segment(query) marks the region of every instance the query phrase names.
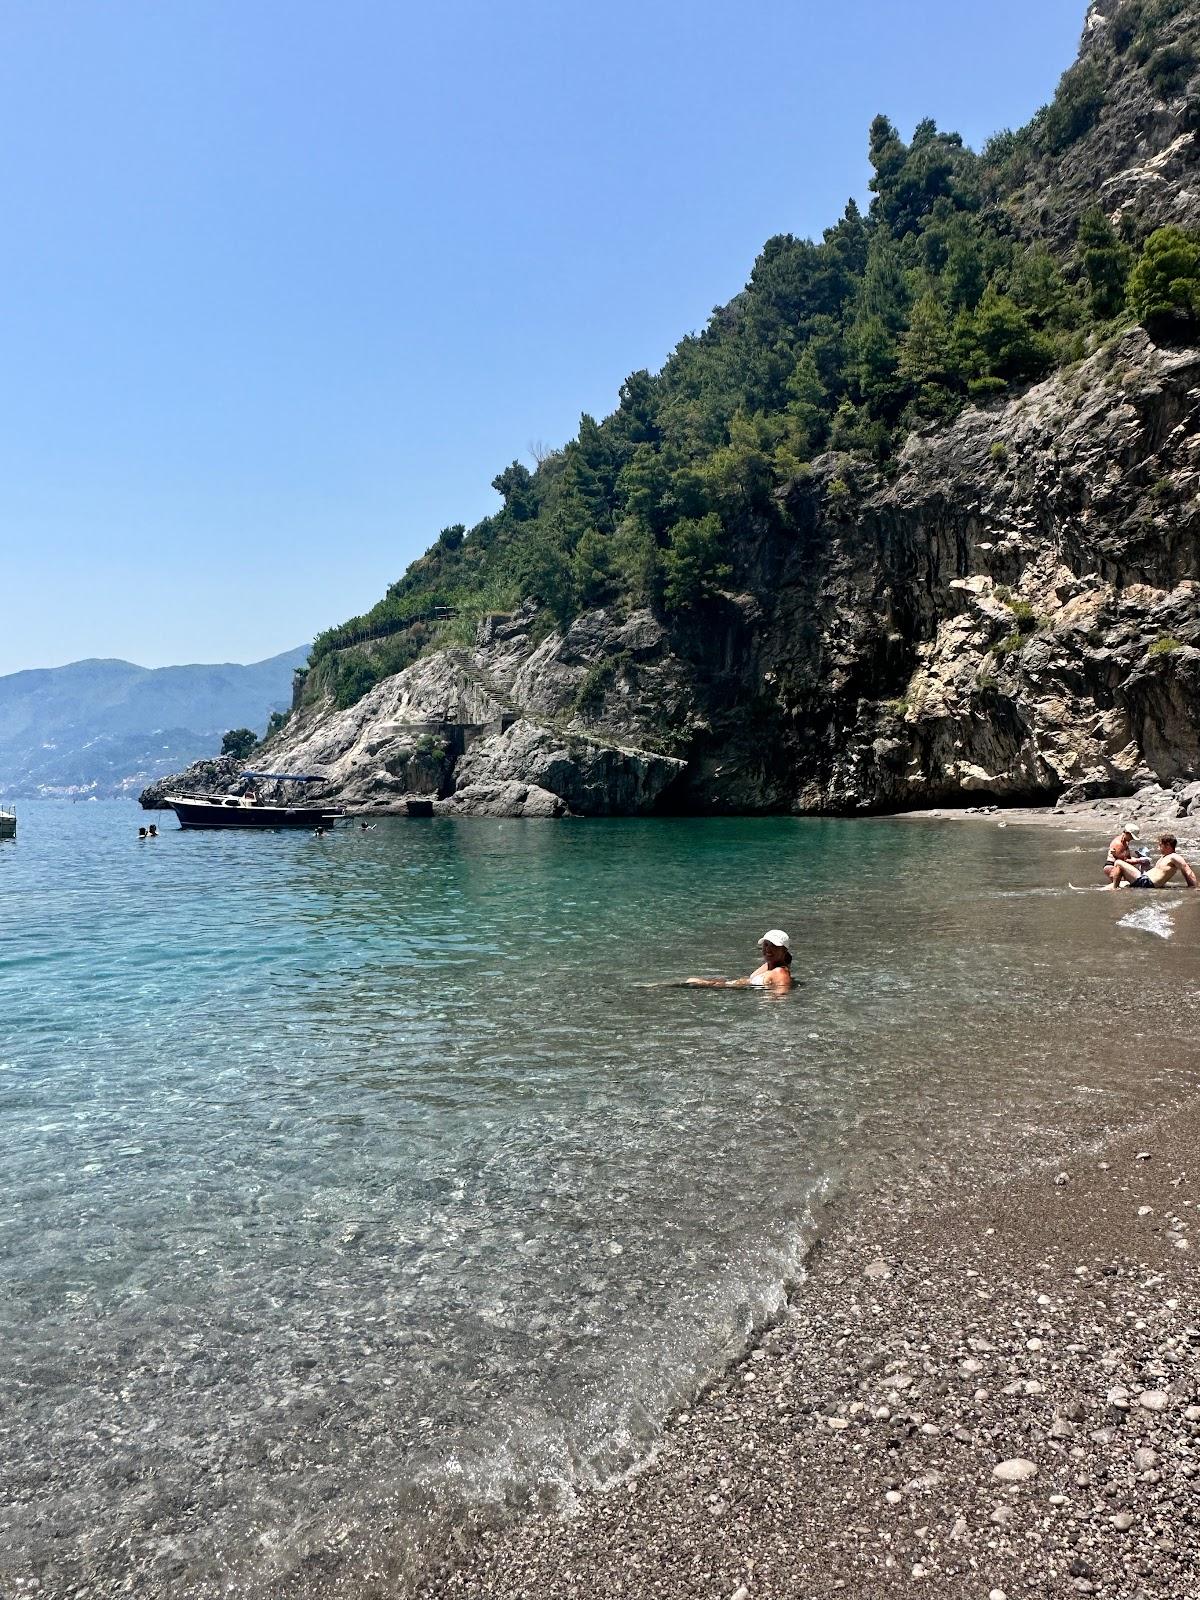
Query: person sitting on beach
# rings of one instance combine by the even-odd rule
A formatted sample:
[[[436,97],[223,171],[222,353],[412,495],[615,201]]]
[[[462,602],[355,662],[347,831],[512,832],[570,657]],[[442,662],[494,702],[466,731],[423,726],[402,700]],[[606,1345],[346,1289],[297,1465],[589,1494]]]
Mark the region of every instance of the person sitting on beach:
[[[1198,887],[1196,874],[1183,856],[1177,853],[1178,840],[1174,835],[1165,834],[1159,838],[1159,860],[1145,872],[1130,862],[1119,860],[1114,863],[1118,876],[1111,887],[1118,890],[1126,888],[1149,889],[1164,887],[1177,872],[1181,874],[1187,887],[1194,889]]]
[[[1139,872],[1144,872],[1150,865],[1150,858],[1145,855],[1134,855],[1132,848],[1135,835],[1133,830],[1127,825],[1122,825],[1118,834],[1110,843],[1103,873],[1114,886],[1121,875],[1116,868],[1116,862],[1121,861],[1127,862],[1138,868]]]
[[[693,978],[686,980],[688,986],[744,988],[748,987],[763,988],[782,991],[791,988],[794,982],[790,970],[792,959],[789,936],[783,930],[771,929],[758,941],[764,961],[750,976],[736,980]]]

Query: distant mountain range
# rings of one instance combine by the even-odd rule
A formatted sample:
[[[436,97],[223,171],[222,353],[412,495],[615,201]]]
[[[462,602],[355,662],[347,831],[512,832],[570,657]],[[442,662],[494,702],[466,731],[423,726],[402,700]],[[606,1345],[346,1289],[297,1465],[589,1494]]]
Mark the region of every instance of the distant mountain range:
[[[271,712],[290,706],[293,669],[305,663],[309,646],[303,646],[254,664],[198,664],[150,669],[116,659],[88,659],[56,668],[28,670],[0,677],[0,797],[134,794],[151,781],[218,750],[225,730],[249,726],[261,735]]]

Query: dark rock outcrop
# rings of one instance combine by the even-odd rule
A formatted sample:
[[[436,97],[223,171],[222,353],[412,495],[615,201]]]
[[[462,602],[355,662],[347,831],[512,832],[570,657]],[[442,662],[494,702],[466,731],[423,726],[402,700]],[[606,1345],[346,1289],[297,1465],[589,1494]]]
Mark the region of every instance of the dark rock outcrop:
[[[219,756],[196,761],[179,773],[158,780],[145,788],[139,796],[139,803],[145,809],[167,809],[166,798],[167,794],[204,797],[228,794],[237,783],[240,775],[246,766],[245,760],[229,756]]]
[[[1194,770],[1193,650],[1200,637],[1200,510],[1196,501],[1200,358],[1195,351],[1160,351],[1138,330],[996,411],[969,411],[949,428],[908,442],[893,483],[864,483],[846,521],[830,523],[820,480],[798,487],[789,510],[805,553],[780,561],[773,572],[777,598],[759,633],[763,679],[772,682],[784,769],[808,779],[798,796],[804,808],[846,810],[952,801],[964,794],[1047,800],[1081,780],[1127,789],[1140,780]]]

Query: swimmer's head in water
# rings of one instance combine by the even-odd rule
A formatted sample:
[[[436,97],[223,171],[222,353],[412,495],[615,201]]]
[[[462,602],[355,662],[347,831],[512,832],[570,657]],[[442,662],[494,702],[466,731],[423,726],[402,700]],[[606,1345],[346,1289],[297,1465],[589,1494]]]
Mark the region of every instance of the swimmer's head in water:
[[[772,929],[762,936],[758,942],[769,965],[784,965],[790,967],[792,959],[789,935],[781,929]]]

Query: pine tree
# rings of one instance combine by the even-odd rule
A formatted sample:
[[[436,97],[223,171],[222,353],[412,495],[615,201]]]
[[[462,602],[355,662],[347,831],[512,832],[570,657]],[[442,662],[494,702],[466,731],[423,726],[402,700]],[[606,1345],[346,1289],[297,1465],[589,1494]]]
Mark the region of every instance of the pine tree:
[[[506,513],[515,521],[526,521],[537,514],[537,497],[533,477],[527,468],[515,460],[492,480],[492,487],[504,497]]]
[[[912,400],[907,416],[909,421],[947,416],[955,412],[961,405],[962,374],[944,312],[935,295],[928,291],[913,307],[909,327],[901,340],[898,372],[911,388]]]
[[[1142,324],[1155,339],[1187,338],[1200,328],[1200,243],[1195,235],[1168,225],[1151,234],[1129,279],[1129,300]]]
[[[614,569],[613,555],[610,540],[596,530],[590,529],[581,537],[572,557],[572,573],[575,594],[580,604],[586,607],[601,605],[612,597]]]
[[[800,440],[811,449],[822,443],[828,431],[829,419],[827,390],[822,382],[815,355],[810,347],[806,346],[799,358],[787,385],[789,399],[787,410],[796,423]]]
[[[971,393],[978,395],[995,392],[994,385],[1030,380],[1042,375],[1052,362],[1053,352],[1047,340],[1034,329],[1027,314],[1007,296],[1000,293],[994,282],[989,284],[973,317],[960,317],[956,327],[956,348],[962,366],[984,382],[971,384]]]
[[[1083,307],[1068,285],[1055,258],[1044,247],[1033,247],[1020,255],[1013,269],[1011,289],[1013,301],[1026,312],[1032,325],[1041,330],[1069,330],[1079,325]]]
[[[915,387],[930,384],[945,385],[958,370],[952,349],[950,335],[945,316],[935,295],[928,291],[913,307],[908,329],[901,339],[898,367],[901,376]]]
[[[713,512],[700,519],[684,519],[672,526],[664,562],[665,574],[664,603],[670,611],[685,610],[695,605],[730,575],[731,569],[724,557],[725,538],[720,520]]]
[[[1089,285],[1089,304],[1093,317],[1104,320],[1114,317],[1124,308],[1127,284],[1132,264],[1132,253],[1118,236],[1110,221],[1100,209],[1094,208],[1081,216],[1077,236],[1084,269]]]

